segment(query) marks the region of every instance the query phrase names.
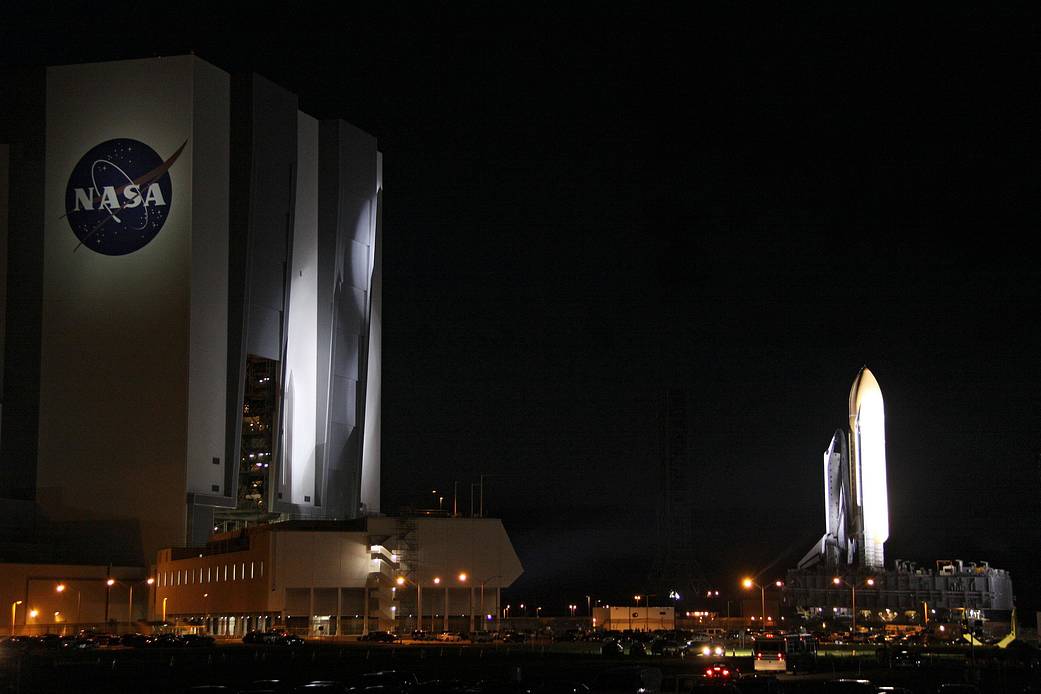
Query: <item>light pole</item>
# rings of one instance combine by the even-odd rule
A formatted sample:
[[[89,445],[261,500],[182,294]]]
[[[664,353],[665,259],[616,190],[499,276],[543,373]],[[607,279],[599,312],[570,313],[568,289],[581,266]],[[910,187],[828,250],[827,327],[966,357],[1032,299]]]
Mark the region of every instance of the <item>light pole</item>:
[[[856,637],[856,580],[850,583],[839,577],[833,577],[833,585],[847,585],[851,590],[851,639]],[[875,583],[874,578],[867,578],[864,584],[869,587],[873,587]]]
[[[150,578],[143,581],[124,583],[115,579],[109,579],[104,583],[109,589],[114,585],[118,584],[124,587],[130,595],[127,601],[127,626],[133,626],[133,587],[135,583],[142,583],[151,586],[155,586],[155,579]],[[105,622],[108,623],[108,601],[106,597],[105,602]]]
[[[113,578],[109,577],[106,581],[105,615],[104,620],[107,629],[109,614],[110,599],[111,587],[117,582]]]
[[[473,609],[473,593],[472,588],[468,588],[468,602],[469,632],[472,634],[474,630]],[[458,576],[459,582],[465,584],[469,578],[467,573],[461,572]]]
[[[14,637],[15,636],[16,614],[17,605],[23,604],[23,600],[18,600],[11,603],[11,636]]]
[[[440,630],[444,632],[449,632],[449,588],[447,584],[445,587],[445,618],[445,628]],[[431,605],[430,612],[430,631],[434,632],[434,609]],[[441,585],[441,576],[434,576],[434,585],[437,586]]]
[[[398,587],[402,587],[409,583],[411,583],[416,586],[417,596],[417,616],[416,627],[420,632],[422,629],[422,611],[421,584],[417,569],[416,581],[411,581],[404,576],[398,576],[395,580],[395,582]]]
[[[486,626],[484,591],[486,584],[494,579],[501,579],[502,575],[496,575],[484,579],[480,583],[480,604],[482,627],[482,631],[486,631]],[[496,597],[496,614],[498,614],[499,604],[499,594],[497,590]]]
[[[765,604],[765,588],[757,583],[752,578],[746,578],[742,581],[742,585],[746,590],[755,587],[760,589],[761,593],[761,617],[762,621],[761,623],[762,627],[761,628],[765,630],[766,621]]]
[[[76,620],[77,626],[80,622],[81,610],[81,590],[77,588],[77,597]],[[66,585],[63,583],[58,583],[55,588],[56,592],[60,593],[64,593],[66,589]]]

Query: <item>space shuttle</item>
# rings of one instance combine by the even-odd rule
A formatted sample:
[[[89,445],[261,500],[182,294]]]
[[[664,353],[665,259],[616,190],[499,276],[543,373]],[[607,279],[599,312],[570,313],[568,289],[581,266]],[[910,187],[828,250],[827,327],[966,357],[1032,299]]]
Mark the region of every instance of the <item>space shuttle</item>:
[[[851,388],[849,400],[849,430],[836,430],[824,455],[825,534],[798,563],[799,570],[822,564],[830,569],[853,568],[884,569],[884,544],[888,537],[888,497],[885,448],[884,404],[880,386],[866,365],[858,373]]]

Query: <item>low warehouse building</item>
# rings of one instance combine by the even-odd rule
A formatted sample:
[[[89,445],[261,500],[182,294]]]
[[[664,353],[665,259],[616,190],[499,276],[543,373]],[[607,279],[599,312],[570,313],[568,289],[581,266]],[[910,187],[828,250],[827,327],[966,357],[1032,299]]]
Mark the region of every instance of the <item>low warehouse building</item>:
[[[259,525],[213,536],[205,546],[161,549],[157,558],[155,618],[182,628],[221,635],[238,635],[254,629],[286,628],[310,636],[363,634],[373,629],[414,629],[471,631],[488,627],[500,614],[500,591],[518,578],[523,570],[500,520],[485,518],[382,516],[343,521],[290,521]]]

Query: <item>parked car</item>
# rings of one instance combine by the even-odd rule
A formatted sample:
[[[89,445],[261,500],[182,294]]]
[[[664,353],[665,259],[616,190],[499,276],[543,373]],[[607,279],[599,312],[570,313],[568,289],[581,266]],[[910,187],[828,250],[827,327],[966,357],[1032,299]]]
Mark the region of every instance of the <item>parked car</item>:
[[[255,680],[248,685],[242,691],[244,694],[246,692],[258,694],[264,693],[269,694],[276,694],[287,691],[287,686],[285,682],[281,680]]]
[[[120,638],[120,643],[122,646],[134,648],[143,648],[151,645],[153,640],[152,637],[144,634],[136,633],[128,633],[122,635]]]
[[[400,638],[398,635],[391,632],[379,630],[375,630],[362,635],[359,637],[359,641],[369,641],[383,643],[392,643],[399,642]]]
[[[462,635],[456,632],[442,632],[437,635],[437,641],[448,642],[459,642],[463,640]]]
[[[181,637],[181,639],[183,646],[192,648],[207,647],[211,647],[214,645],[215,641],[214,637],[206,634],[186,634]]]
[[[877,687],[873,685],[870,681],[862,679],[842,679],[841,678],[826,682],[824,686],[824,694],[877,694]]]
[[[649,654],[649,645],[643,641],[639,640],[633,640],[629,646],[629,656],[645,656]]]
[[[419,686],[420,682],[415,673],[407,671],[393,670],[385,670],[362,674],[353,682],[354,688],[374,692],[383,691],[404,692],[411,691]],[[379,688],[370,690],[371,686]]]
[[[590,693],[595,694],[607,693],[634,694],[654,694],[661,691],[663,676],[661,670],[657,668],[633,667],[623,667],[619,668],[611,668],[598,674],[590,687]]]
[[[922,658],[919,652],[903,649],[893,653],[891,658],[892,666],[902,668],[919,668],[922,664]]]
[[[297,635],[282,631],[270,631],[264,632],[256,631],[252,631],[244,635],[242,639],[244,643],[253,644],[278,645],[285,646],[299,646],[304,645],[305,640]]]
[[[297,687],[293,690],[293,694],[346,694],[349,690],[344,684],[334,681],[316,681]]]
[[[979,688],[975,685],[967,683],[946,683],[939,685],[937,690],[938,694],[979,694]]]
[[[736,669],[732,667],[726,662],[716,662],[706,668],[705,677],[715,679],[728,680],[736,678],[739,674]]]
[[[157,635],[153,638],[152,645],[156,647],[171,648],[171,647],[178,648],[184,646],[184,642],[179,635],[171,633],[163,633]]]
[[[650,650],[651,654],[657,656],[678,656],[684,653],[686,644],[674,640],[666,639],[657,639],[651,643]]]

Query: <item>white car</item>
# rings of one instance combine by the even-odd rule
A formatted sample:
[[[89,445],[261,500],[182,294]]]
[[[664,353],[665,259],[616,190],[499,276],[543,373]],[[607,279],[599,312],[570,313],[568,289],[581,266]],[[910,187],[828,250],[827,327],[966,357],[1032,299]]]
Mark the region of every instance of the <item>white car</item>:
[[[437,635],[437,640],[447,642],[459,642],[463,640],[462,636],[458,633],[452,632],[442,632]]]

